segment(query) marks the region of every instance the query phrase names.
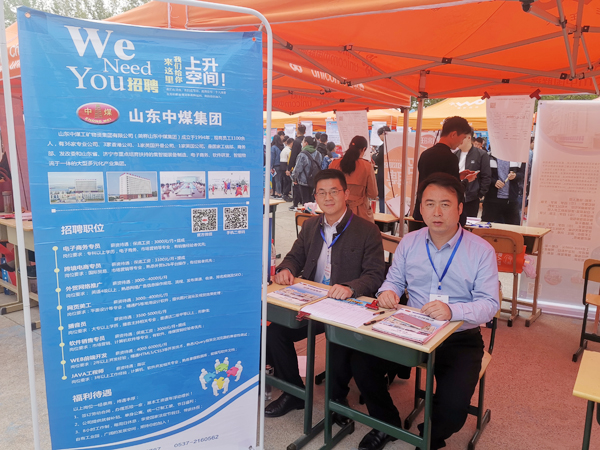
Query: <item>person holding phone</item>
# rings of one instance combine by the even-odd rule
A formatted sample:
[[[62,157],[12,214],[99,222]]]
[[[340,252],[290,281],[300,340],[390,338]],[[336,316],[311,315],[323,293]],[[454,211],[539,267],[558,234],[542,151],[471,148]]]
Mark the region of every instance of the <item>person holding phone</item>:
[[[459,172],[466,170],[476,174],[476,178],[466,186],[465,201],[463,208],[463,213],[468,217],[478,217],[480,203],[488,192],[491,181],[491,173],[489,156],[487,152],[474,144],[474,132],[467,135],[454,153],[457,157],[459,161]]]

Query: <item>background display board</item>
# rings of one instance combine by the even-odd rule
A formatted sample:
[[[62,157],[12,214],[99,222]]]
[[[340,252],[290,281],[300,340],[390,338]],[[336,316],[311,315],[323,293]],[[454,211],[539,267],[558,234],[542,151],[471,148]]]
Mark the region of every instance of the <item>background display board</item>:
[[[497,158],[507,161],[514,161],[521,162],[528,161],[529,149],[531,137],[535,99],[528,96],[495,96],[487,100],[486,105],[488,131],[493,153]]]
[[[327,122],[326,120],[326,132],[328,136],[328,140],[329,142],[333,142],[337,145],[341,145],[341,140],[340,138],[338,126],[336,121],[332,121],[328,120]]]
[[[369,133],[367,111],[364,110],[360,111],[340,111],[336,112],[336,117],[343,153],[349,148],[350,143],[355,136],[359,135],[364,137],[368,144],[369,140]],[[365,159],[370,160],[370,149],[368,148],[363,157]]]
[[[47,397],[53,449],[157,449],[187,448],[210,449],[253,448],[256,442],[259,361],[263,176],[262,121],[262,33],[204,33],[154,29],[69,19],[19,7],[18,18],[25,116]]]
[[[600,136],[597,125],[600,121],[600,102],[590,101],[546,101],[539,102],[535,144],[532,167],[531,189],[527,225],[548,228],[552,230],[544,239],[542,266],[536,269],[541,270],[539,298],[545,303],[554,304],[558,312],[582,315],[583,263],[588,258],[600,259]],[[520,297],[533,297],[533,280],[521,277]],[[591,282],[587,292],[598,293],[598,284]]]

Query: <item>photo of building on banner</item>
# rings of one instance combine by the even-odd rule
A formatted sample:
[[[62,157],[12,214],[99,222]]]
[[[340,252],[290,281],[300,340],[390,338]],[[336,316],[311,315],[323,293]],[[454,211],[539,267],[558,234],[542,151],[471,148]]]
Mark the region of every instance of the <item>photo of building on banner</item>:
[[[259,372],[263,169],[262,124],[262,33],[207,33],[157,29],[71,19],[19,7],[18,20],[27,147],[29,165],[47,403],[53,449],[210,449],[253,448],[256,444]]]

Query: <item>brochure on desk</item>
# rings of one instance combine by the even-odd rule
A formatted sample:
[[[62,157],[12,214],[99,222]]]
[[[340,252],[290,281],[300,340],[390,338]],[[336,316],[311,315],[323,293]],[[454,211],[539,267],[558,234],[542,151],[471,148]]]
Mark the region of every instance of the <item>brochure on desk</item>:
[[[263,174],[262,119],[262,33],[196,32],[157,29],[69,19],[19,7],[18,18],[23,94],[32,203],[48,411],[53,449],[250,449],[256,445],[259,358]]]
[[[423,344],[430,340],[438,332],[450,322],[435,320],[427,315],[408,309],[402,308],[395,314],[382,321],[375,324],[372,328],[373,330]],[[430,324],[424,328],[419,328],[412,326],[398,317],[403,314]]]

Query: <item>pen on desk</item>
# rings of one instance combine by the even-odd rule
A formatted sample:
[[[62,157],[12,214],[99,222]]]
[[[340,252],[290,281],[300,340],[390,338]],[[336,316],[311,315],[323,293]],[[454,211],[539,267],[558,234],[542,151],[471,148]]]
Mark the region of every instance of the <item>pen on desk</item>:
[[[375,319],[365,323],[362,325],[366,325],[365,326],[374,324],[385,319],[385,317],[380,317],[382,318]]]
[[[387,311],[383,310],[378,312],[373,313],[373,316],[379,315],[382,314],[383,314]]]

